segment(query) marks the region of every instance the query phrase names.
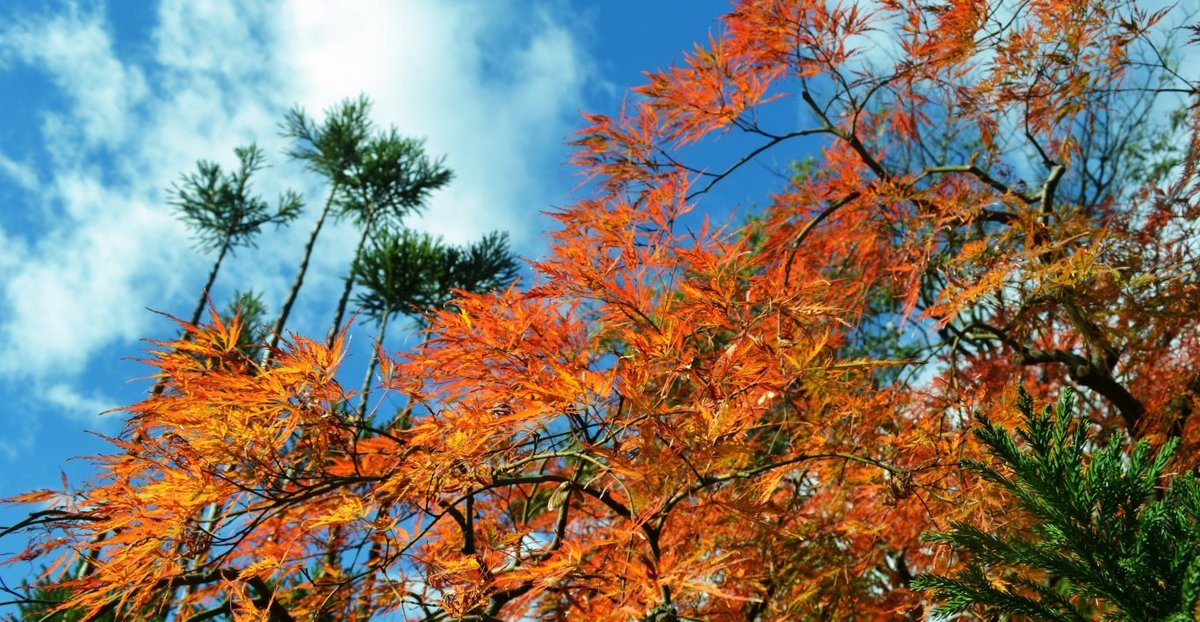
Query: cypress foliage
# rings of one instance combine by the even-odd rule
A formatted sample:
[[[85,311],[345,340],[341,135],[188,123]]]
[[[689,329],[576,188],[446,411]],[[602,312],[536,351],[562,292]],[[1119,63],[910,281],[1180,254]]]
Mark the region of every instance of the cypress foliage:
[[[974,432],[994,459],[994,466],[969,460],[964,466],[1007,493],[1027,528],[991,534],[969,524],[955,523],[949,531],[926,534],[926,541],[945,544],[969,560],[965,568],[953,576],[920,575],[912,582],[913,589],[933,591],[939,613],[949,614],[975,608],[991,614],[1004,614],[1051,620],[1088,620],[1101,613],[1105,620],[1165,620],[1173,622],[1196,619],[1200,579],[1200,488],[1194,475],[1166,471],[1178,443],[1173,438],[1155,452],[1144,439],[1128,450],[1120,437],[1112,436],[1107,444],[1098,447],[1086,423],[1073,416],[1073,397],[1068,389],[1056,404],[1036,413],[1031,397],[1021,388],[1018,407],[1025,423],[1012,434],[981,416]]]

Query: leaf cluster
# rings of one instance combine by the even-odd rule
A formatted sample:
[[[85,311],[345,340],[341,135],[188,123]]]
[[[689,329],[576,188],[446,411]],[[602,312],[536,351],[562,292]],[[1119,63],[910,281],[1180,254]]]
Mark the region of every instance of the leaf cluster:
[[[236,170],[226,173],[218,163],[201,160],[195,172],[183,175],[180,181],[172,185],[170,202],[176,209],[180,217],[192,230],[201,249],[209,251],[249,244],[265,224],[283,225],[296,218],[302,210],[302,199],[293,191],[286,191],[280,197],[276,208],[272,210],[265,199],[251,193],[251,177],[265,166],[263,150],[254,144],[234,149],[240,164]]]
[[[252,359],[259,359],[262,353],[261,343],[264,339],[267,327],[267,308],[260,293],[253,290],[235,291],[230,301],[221,316],[223,321],[227,323],[238,321],[248,328],[239,334],[238,348],[248,357]]]
[[[308,117],[302,108],[294,107],[286,114],[281,126],[282,136],[293,139],[293,146],[285,153],[291,158],[304,162],[309,169],[327,178],[337,187],[348,182],[351,172],[361,159],[361,145],[365,143],[374,129],[369,117],[372,102],[364,95],[355,98],[348,98],[328,110],[323,122],[318,123]]]
[[[1029,527],[994,534],[966,523],[956,522],[949,531],[927,534],[927,541],[947,544],[969,562],[953,576],[922,575],[913,581],[913,589],[931,590],[940,602],[939,611],[950,613],[977,607],[996,613],[1019,614],[1044,620],[1090,620],[1089,607],[1098,607],[1110,620],[1192,620],[1200,591],[1200,486],[1193,475],[1166,472],[1178,443],[1173,439],[1155,452],[1146,440],[1139,441],[1127,452],[1117,434],[1097,450],[1087,423],[1074,418],[1072,395],[1068,389],[1054,407],[1035,412],[1032,399],[1022,387],[1017,406],[1025,424],[1013,434],[981,416],[974,432],[998,465],[966,460],[965,466],[1008,494],[1016,511]]]
[[[339,216],[352,218],[360,224],[372,224],[381,216],[398,224],[404,217],[421,209],[432,192],[445,186],[453,179],[453,173],[445,164],[444,158],[432,158],[425,153],[423,139],[401,136],[394,126],[381,132],[370,119],[371,102],[365,95],[345,100],[326,111],[325,119],[319,123],[308,117],[303,108],[295,107],[288,112],[282,124],[283,135],[294,140],[288,156],[306,163],[309,168],[329,180],[332,192],[331,198]]]
[[[516,257],[509,248],[506,233],[493,232],[466,246],[452,245],[433,235],[405,229],[398,232],[385,230],[378,233],[355,267],[355,279],[367,290],[359,294],[358,301],[364,313],[378,320],[398,312],[418,316],[427,310],[444,307],[455,291],[479,293],[509,285],[516,278],[519,268]]]
[[[360,158],[335,200],[342,216],[352,218],[362,225],[369,225],[381,217],[397,223],[406,216],[420,210],[432,192],[445,186],[453,179],[453,173],[445,164],[444,158],[432,158],[425,153],[423,139],[401,136],[394,127],[372,137],[363,145]]]

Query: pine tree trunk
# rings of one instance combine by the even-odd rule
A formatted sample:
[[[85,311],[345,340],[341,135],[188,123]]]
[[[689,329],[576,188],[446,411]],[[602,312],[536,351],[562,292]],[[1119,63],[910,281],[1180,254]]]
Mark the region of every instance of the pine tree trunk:
[[[288,318],[304,279],[315,243],[332,206],[332,202],[337,191],[335,186],[331,191],[323,209],[310,234],[305,246],[303,256],[291,289],[287,298],[281,308],[280,313],[272,329],[271,341],[265,356],[268,360],[272,353],[277,347]]]
[[[231,246],[232,236],[226,236],[220,248],[218,255],[211,268],[205,285],[202,290],[198,301],[190,320],[190,325],[194,327],[199,324],[205,304],[209,299],[209,294],[224,258]],[[151,395],[159,395],[165,390],[165,378],[160,378],[151,389]],[[185,330],[182,339],[190,341],[192,332]]]
[[[391,314],[389,309],[385,309],[380,319],[377,337],[377,347],[373,350],[359,396],[358,421],[361,423],[365,422],[365,418],[370,390],[372,383],[372,377],[379,361],[379,352],[383,347],[388,321]]]
[[[191,318],[190,323],[193,326],[198,325],[206,302],[209,298],[210,292],[224,257],[228,251],[231,245],[232,237],[227,235],[223,241],[216,259],[212,267]]]
[[[355,251],[349,274],[346,278],[343,292],[338,304],[334,320],[327,336],[327,345],[332,347],[333,341],[340,328],[345,311],[354,283],[356,271],[360,256],[367,240],[371,226],[371,219],[368,219],[364,224],[361,236]]]

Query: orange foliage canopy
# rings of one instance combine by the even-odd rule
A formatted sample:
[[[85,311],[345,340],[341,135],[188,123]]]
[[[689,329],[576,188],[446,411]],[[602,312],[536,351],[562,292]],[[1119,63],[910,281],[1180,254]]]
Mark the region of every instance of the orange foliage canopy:
[[[15,501],[59,504],[28,521],[40,530],[25,557],[49,556],[76,606],[95,612],[167,609],[184,620],[231,612],[236,619],[362,619],[392,611],[414,619],[869,619],[920,614],[928,604],[905,588],[913,572],[944,570],[957,561],[917,540],[922,531],[963,519],[987,525],[1003,520],[1003,502],[956,466],[979,451],[967,432],[973,410],[1005,421],[1018,379],[1044,395],[1068,383],[1081,386],[1088,417],[1111,432],[1155,440],[1174,435],[1196,449],[1200,384],[1200,296],[1197,109],[1168,136],[1178,158],[1163,165],[1130,149],[1162,115],[1151,91],[1196,95],[1195,88],[1161,66],[1160,40],[1170,16],[1107,0],[930,3],[743,0],[722,21],[720,32],[674,69],[651,74],[618,118],[594,115],[575,140],[576,160],[593,180],[594,196],[553,214],[560,225],[529,289],[468,296],[430,318],[426,343],[383,364],[385,396],[408,405],[392,420],[358,421],[335,377],[342,349],[299,338],[260,366],[236,347],[241,325],[217,321],[159,349],[153,361],[167,388],[133,407],[114,454],[95,459],[101,475],[79,491],[31,493]],[[713,185],[794,144],[821,148],[745,227],[717,226],[700,216]],[[695,163],[703,145],[750,145],[731,163]]]

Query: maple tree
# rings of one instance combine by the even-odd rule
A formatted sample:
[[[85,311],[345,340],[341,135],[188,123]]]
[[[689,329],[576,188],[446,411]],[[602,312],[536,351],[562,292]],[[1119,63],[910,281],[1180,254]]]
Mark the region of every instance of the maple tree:
[[[402,405],[396,412],[358,416],[337,378],[345,332],[324,341],[292,335],[257,361],[237,346],[244,328],[239,318],[185,326],[189,338],[161,343],[149,358],[166,389],[133,406],[112,454],[95,458],[100,476],[78,489],[23,494],[15,502],[52,504],[21,525],[34,535],[25,557],[50,559],[50,574],[83,557],[95,571],[58,582],[89,613],[169,609],[181,619],[364,619],[394,611],[412,619],[875,619],[928,614],[930,597],[910,589],[916,573],[946,574],[967,567],[967,557],[921,541],[921,533],[969,523],[984,532],[1009,519],[1010,499],[960,462],[985,456],[988,446],[970,432],[975,412],[1001,425],[1014,420],[1018,380],[1038,399],[1077,385],[1080,414],[1104,436],[1179,446],[1172,469],[1196,468],[1200,401],[1199,107],[1166,46],[1172,13],[1107,0],[924,3],[889,0],[875,4],[742,0],[681,66],[651,74],[619,116],[592,115],[573,143],[593,194],[552,214],[559,226],[528,287],[462,296],[426,317],[426,342],[380,361],[384,397]],[[699,216],[719,185],[770,154],[819,147],[743,228]],[[735,144],[742,155],[714,163],[701,146]],[[1165,93],[1190,107],[1168,118],[1157,98]],[[202,507],[220,507],[211,524],[196,521]]]

